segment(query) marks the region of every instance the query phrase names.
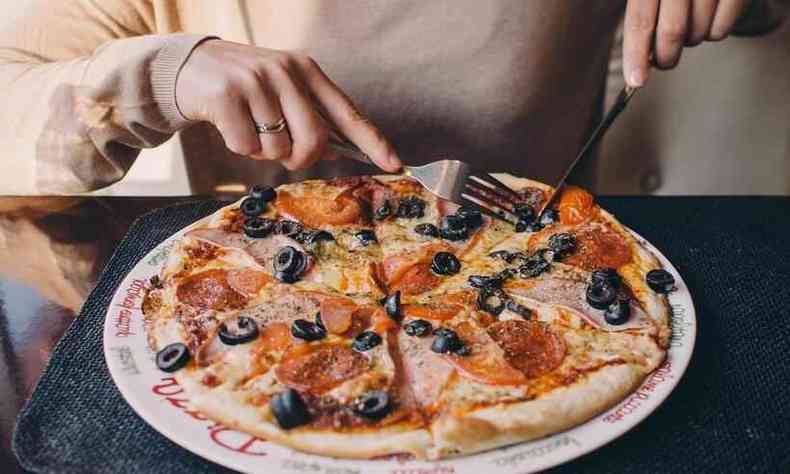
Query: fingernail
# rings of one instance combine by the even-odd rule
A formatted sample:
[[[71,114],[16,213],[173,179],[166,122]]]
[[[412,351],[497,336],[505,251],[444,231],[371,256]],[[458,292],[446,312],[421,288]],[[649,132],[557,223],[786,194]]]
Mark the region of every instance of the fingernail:
[[[640,68],[636,68],[632,70],[632,71],[629,77],[629,82],[632,87],[642,87],[646,80],[646,75],[644,71]]]

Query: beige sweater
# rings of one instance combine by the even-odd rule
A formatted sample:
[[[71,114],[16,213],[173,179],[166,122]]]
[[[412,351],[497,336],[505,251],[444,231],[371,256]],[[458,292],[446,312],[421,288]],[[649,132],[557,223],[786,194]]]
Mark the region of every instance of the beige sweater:
[[[402,158],[416,164],[438,155],[449,155],[500,170],[545,179],[556,177],[573,156],[600,109],[613,35],[622,13],[624,1],[606,0],[408,0],[386,1],[364,0],[31,0],[0,36],[0,90],[4,91],[0,113],[0,143],[3,172],[14,175],[12,189],[0,189],[0,194],[72,193],[98,189],[122,178],[142,148],[158,146],[179,130],[194,190],[207,193],[221,183],[276,182],[364,171],[351,162],[325,162],[305,172],[289,173],[274,163],[238,159],[226,150],[218,133],[206,124],[191,124],[179,114],[173,95],[179,69],[195,46],[208,35],[269,48],[306,50],[394,142]]]

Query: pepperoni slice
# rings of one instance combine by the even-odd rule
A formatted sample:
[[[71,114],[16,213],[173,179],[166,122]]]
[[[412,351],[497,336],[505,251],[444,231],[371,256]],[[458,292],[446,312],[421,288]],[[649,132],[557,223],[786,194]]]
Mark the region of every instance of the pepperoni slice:
[[[496,322],[487,328],[489,336],[504,350],[506,360],[514,367],[530,378],[538,377],[554,370],[562,363],[566,352],[566,345],[562,338],[551,330],[546,324],[534,321],[514,320]]]
[[[328,199],[324,196],[311,195],[301,196],[295,196],[285,191],[279,191],[275,203],[278,213],[294,218],[311,227],[321,227],[327,225],[339,225],[359,223],[364,220],[363,210],[359,201],[343,193],[334,199]]]
[[[344,334],[351,326],[353,313],[358,307],[352,300],[344,298],[327,298],[322,301],[320,308],[321,320],[329,333],[336,334]]]
[[[260,334],[259,338],[261,347],[267,351],[284,351],[295,341],[291,335],[289,325],[285,323],[274,323],[264,327]]]
[[[334,344],[326,344],[311,350],[305,354],[287,358],[276,368],[276,376],[284,384],[297,390],[319,394],[331,389],[347,380],[354,378],[369,368],[369,361],[365,356],[344,345]]]
[[[569,185],[563,190],[559,200],[558,207],[561,223],[571,225],[578,224],[587,220],[594,214],[594,200],[591,194],[579,187]]]
[[[434,288],[439,284],[440,278],[431,271],[431,266],[430,262],[420,262],[408,268],[397,281],[389,286],[390,292],[399,291],[405,295],[414,295],[419,294]]]
[[[273,281],[271,277],[266,273],[261,271],[250,269],[242,269],[238,270],[234,269],[227,272],[227,281],[230,287],[239,293],[248,296],[252,296],[256,294],[267,284]]]
[[[584,228],[574,233],[576,238],[576,250],[561,261],[564,263],[575,266],[591,271],[601,268],[618,268],[631,262],[632,258],[631,250],[622,237],[606,225],[601,228]]]
[[[235,309],[242,308],[246,302],[246,298],[241,294],[232,288],[228,282],[228,271],[219,269],[213,269],[188,276],[178,287],[176,293],[179,300],[184,303],[197,308],[218,310]]]
[[[452,304],[407,304],[402,306],[402,312],[404,317],[419,319],[442,320],[448,320],[454,318],[463,308],[463,306]]]
[[[469,322],[462,322],[452,328],[471,350],[471,354],[464,356],[449,355],[445,356],[458,370],[461,375],[482,383],[498,385],[515,385],[524,383],[526,379],[525,374],[511,366],[505,357],[505,353],[485,331]]]

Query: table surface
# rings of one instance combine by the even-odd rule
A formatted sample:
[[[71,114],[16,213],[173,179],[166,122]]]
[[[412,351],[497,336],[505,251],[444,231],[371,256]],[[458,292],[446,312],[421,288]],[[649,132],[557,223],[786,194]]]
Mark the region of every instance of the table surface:
[[[0,349],[0,429],[0,472],[8,474],[22,472],[11,451],[11,436],[16,416],[30,395],[49,358],[52,349],[77,313],[82,302],[96,282],[105,264],[135,218],[153,209],[197,198],[36,198],[2,197],[0,203]]]
[[[11,436],[16,416],[32,392],[36,382],[48,360],[52,349],[77,313],[84,299],[97,280],[105,264],[135,218],[153,209],[198,198],[11,198],[0,198],[0,343],[3,349],[0,358],[0,409],[0,473],[22,472],[10,450]]]

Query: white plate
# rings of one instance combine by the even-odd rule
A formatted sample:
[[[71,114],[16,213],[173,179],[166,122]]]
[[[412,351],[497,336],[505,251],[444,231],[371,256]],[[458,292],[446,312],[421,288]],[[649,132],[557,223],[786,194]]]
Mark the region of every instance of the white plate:
[[[678,289],[668,296],[673,309],[671,345],[666,362],[645,380],[639,389],[611,409],[572,429],[544,438],[461,458],[435,462],[428,462],[395,456],[385,459],[368,461],[337,459],[301,453],[231,429],[208,419],[190,407],[188,398],[174,379],[156,368],[153,351],[148,346],[140,306],[145,282],[159,270],[174,243],[187,229],[183,229],[163,242],[143,258],[126,277],[115,294],[106,314],[104,333],[104,353],[112,377],[123,396],[136,412],[153,427],[174,442],[211,461],[243,472],[339,474],[364,473],[427,474],[496,472],[500,474],[521,474],[549,468],[583,455],[619,437],[643,420],[663,402],[679,382],[690,361],[696,336],[696,320],[694,306],[686,285],[672,264],[651,245],[637,236],[675,277]]]

